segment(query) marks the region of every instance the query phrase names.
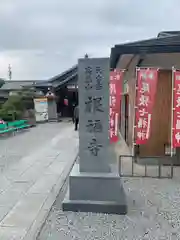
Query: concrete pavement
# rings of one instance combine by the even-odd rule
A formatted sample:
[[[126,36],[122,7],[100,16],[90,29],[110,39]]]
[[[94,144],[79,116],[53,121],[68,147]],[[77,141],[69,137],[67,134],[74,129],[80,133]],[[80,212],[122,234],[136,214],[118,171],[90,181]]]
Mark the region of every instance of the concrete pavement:
[[[31,129],[27,132],[5,140],[0,140],[0,165],[1,169],[0,180],[0,240],[6,240],[35,239],[39,231],[41,226],[46,218],[52,205],[70,170],[78,153],[78,137],[77,133],[73,131],[73,127],[71,123],[51,123],[40,125],[36,128]]]

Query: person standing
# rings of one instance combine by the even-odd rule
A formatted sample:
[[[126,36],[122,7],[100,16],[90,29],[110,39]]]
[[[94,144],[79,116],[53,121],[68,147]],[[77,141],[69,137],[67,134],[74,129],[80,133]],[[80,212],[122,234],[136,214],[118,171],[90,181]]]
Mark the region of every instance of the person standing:
[[[74,119],[75,127],[75,131],[79,130],[78,129],[79,119],[79,106],[77,105],[74,110]]]
[[[73,101],[71,108],[71,113],[73,124],[74,122],[74,110],[76,105]]]

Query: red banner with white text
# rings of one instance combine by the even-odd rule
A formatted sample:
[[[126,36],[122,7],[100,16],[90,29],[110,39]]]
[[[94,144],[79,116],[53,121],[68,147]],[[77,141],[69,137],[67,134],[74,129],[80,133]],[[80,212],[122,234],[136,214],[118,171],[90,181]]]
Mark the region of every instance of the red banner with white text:
[[[110,139],[110,143],[114,143],[118,141],[118,132],[120,115],[121,99],[122,90],[123,78],[123,72],[124,71],[115,69],[115,70],[110,72],[110,79],[109,88],[110,86],[109,93],[110,91],[109,104],[110,109],[109,112],[110,124],[109,128]]]
[[[143,69],[139,68],[138,70],[137,68],[137,80],[136,99],[135,122],[135,141],[137,145],[146,144],[146,143],[149,138],[151,130],[152,114],[154,104],[155,96],[157,85],[158,73],[158,69],[147,68],[143,68]]]
[[[173,74],[173,108],[173,114],[172,131],[172,147],[175,148],[180,147],[180,71],[174,69],[172,74]]]

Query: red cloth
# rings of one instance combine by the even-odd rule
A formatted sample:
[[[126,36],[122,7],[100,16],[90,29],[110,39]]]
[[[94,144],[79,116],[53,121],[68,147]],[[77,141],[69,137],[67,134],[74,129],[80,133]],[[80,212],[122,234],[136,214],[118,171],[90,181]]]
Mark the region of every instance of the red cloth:
[[[64,99],[64,105],[67,106],[68,106],[68,99]]]

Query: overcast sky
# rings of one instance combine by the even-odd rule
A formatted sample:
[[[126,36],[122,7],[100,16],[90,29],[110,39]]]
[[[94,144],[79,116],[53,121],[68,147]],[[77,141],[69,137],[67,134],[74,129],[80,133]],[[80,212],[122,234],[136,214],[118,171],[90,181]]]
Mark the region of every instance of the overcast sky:
[[[110,54],[110,50],[113,45],[120,43],[157,36],[158,32],[164,30],[180,30],[180,13],[179,15],[180,4],[180,0],[87,0],[6,0],[0,0],[0,77],[7,78],[8,64],[12,65],[12,80],[42,80],[47,79],[69,68],[77,63],[77,59],[88,53],[90,57],[108,57]]]

